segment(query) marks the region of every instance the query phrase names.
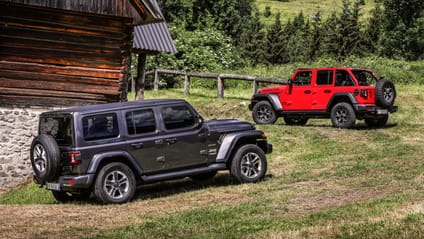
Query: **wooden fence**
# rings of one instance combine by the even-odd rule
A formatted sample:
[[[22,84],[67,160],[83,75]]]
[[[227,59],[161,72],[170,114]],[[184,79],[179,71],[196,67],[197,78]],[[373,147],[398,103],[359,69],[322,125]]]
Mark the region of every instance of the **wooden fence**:
[[[145,72],[145,76],[153,74],[154,76],[154,80],[153,84],[154,86],[154,90],[159,90],[159,84],[160,74],[164,74],[183,75],[184,77],[184,95],[190,95],[190,77],[200,78],[217,79],[217,98],[224,98],[224,83],[225,79],[239,80],[248,81],[252,81],[253,87],[253,93],[256,93],[258,91],[259,83],[287,84],[287,80],[275,78],[265,78],[254,76],[250,76],[234,74],[218,73],[207,73],[191,72],[187,72],[172,70],[161,69]]]

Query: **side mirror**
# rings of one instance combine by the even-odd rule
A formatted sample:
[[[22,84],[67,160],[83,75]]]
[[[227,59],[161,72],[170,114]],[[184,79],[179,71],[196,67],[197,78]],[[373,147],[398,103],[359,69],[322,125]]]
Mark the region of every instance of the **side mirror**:
[[[203,119],[199,114],[197,117],[197,128],[201,128],[203,124],[204,120]]]

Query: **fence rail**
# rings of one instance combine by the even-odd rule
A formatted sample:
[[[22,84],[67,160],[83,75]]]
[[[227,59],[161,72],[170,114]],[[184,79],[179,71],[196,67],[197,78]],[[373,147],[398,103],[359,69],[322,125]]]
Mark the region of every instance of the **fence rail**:
[[[224,83],[225,79],[239,80],[248,81],[252,81],[253,85],[253,93],[256,93],[258,91],[259,83],[287,84],[287,80],[276,78],[266,78],[254,76],[240,75],[236,74],[218,73],[210,73],[190,72],[162,69],[158,69],[154,70],[145,72],[145,76],[154,74],[154,80],[153,84],[154,86],[154,90],[159,90],[159,84],[160,74],[164,74],[183,75],[184,77],[184,95],[190,95],[190,78],[193,77],[200,78],[217,79],[217,98],[224,98]]]

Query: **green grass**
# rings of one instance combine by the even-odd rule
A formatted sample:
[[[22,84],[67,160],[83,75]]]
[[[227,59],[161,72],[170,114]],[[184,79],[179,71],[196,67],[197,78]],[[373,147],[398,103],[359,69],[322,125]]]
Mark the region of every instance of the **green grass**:
[[[387,127],[372,129],[367,128],[363,122],[359,120],[355,129],[343,130],[333,128],[329,119],[310,120],[306,126],[286,126],[280,118],[275,125],[258,125],[267,135],[269,140],[274,146],[274,152],[268,155],[268,171],[265,180],[257,184],[237,185],[226,179],[228,174],[222,173],[213,181],[203,186],[194,185],[188,180],[175,181],[141,188],[134,202],[120,206],[100,206],[91,204],[66,204],[60,217],[70,217],[72,221],[86,222],[91,226],[57,227],[68,238],[248,238],[424,238],[424,163],[422,159],[424,152],[424,87],[417,84],[397,84],[399,112],[391,115]],[[252,92],[250,88],[226,90],[226,99],[215,99],[216,91],[203,89],[191,89],[192,95],[184,97],[182,89],[146,91],[146,98],[185,98],[206,118],[236,118],[251,121],[250,113],[242,102],[248,103]],[[36,205],[43,206],[43,211],[53,207],[57,210],[62,206],[55,203],[50,193],[31,184],[0,195],[0,201],[3,210],[18,204],[29,210]],[[100,228],[101,222],[79,216],[74,210],[90,210],[102,213],[111,212],[110,218],[116,217],[114,209],[131,218],[123,225],[110,224],[107,229]],[[37,228],[32,229],[36,235],[49,235],[48,223],[44,229],[39,223]],[[149,211],[149,207],[163,208],[164,212]],[[216,198],[208,203],[204,203],[204,198]],[[52,211],[51,221],[56,217]]]
[[[264,24],[269,25],[274,23],[276,14],[279,13],[281,14],[281,18],[284,23],[289,19],[292,20],[302,11],[305,17],[310,18],[310,16],[315,15],[319,11],[323,19],[329,16],[333,11],[340,12],[342,7],[342,0],[290,0],[286,1],[268,0],[257,0],[256,4],[261,14],[261,19]],[[370,11],[374,8],[375,4],[375,0],[365,0],[365,6],[362,6],[362,18],[365,19],[370,17]],[[271,12],[271,16],[267,17],[264,16],[265,9],[267,6],[270,7]]]

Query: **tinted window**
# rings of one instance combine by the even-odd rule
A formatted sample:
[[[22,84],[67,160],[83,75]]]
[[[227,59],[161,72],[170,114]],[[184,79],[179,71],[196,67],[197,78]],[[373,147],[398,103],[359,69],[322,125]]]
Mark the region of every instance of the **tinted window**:
[[[162,115],[165,127],[165,128],[169,130],[183,128],[194,126],[195,122],[195,117],[194,115],[187,106],[183,105],[179,106],[171,106],[162,108]]]
[[[139,110],[141,111],[127,112],[126,115],[126,120],[128,132],[129,135],[148,133],[154,132],[156,129],[154,114],[152,110]]]
[[[117,118],[116,114],[104,114],[102,115],[97,115],[84,117],[82,121],[83,127],[84,139],[87,141],[102,139],[118,137],[119,133]]]
[[[354,82],[348,72],[344,70],[337,70],[336,73],[336,79],[335,86],[354,86]]]
[[[322,70],[317,72],[317,85],[332,85],[333,81],[333,71],[331,70]]]
[[[297,73],[295,78],[293,82],[294,85],[310,85],[311,80],[312,76],[312,72],[310,71],[302,71],[304,72],[299,72]]]
[[[40,134],[48,134],[54,137],[58,145],[71,145],[72,143],[72,123],[71,118],[67,117],[44,117],[40,119],[40,123],[39,130]]]

